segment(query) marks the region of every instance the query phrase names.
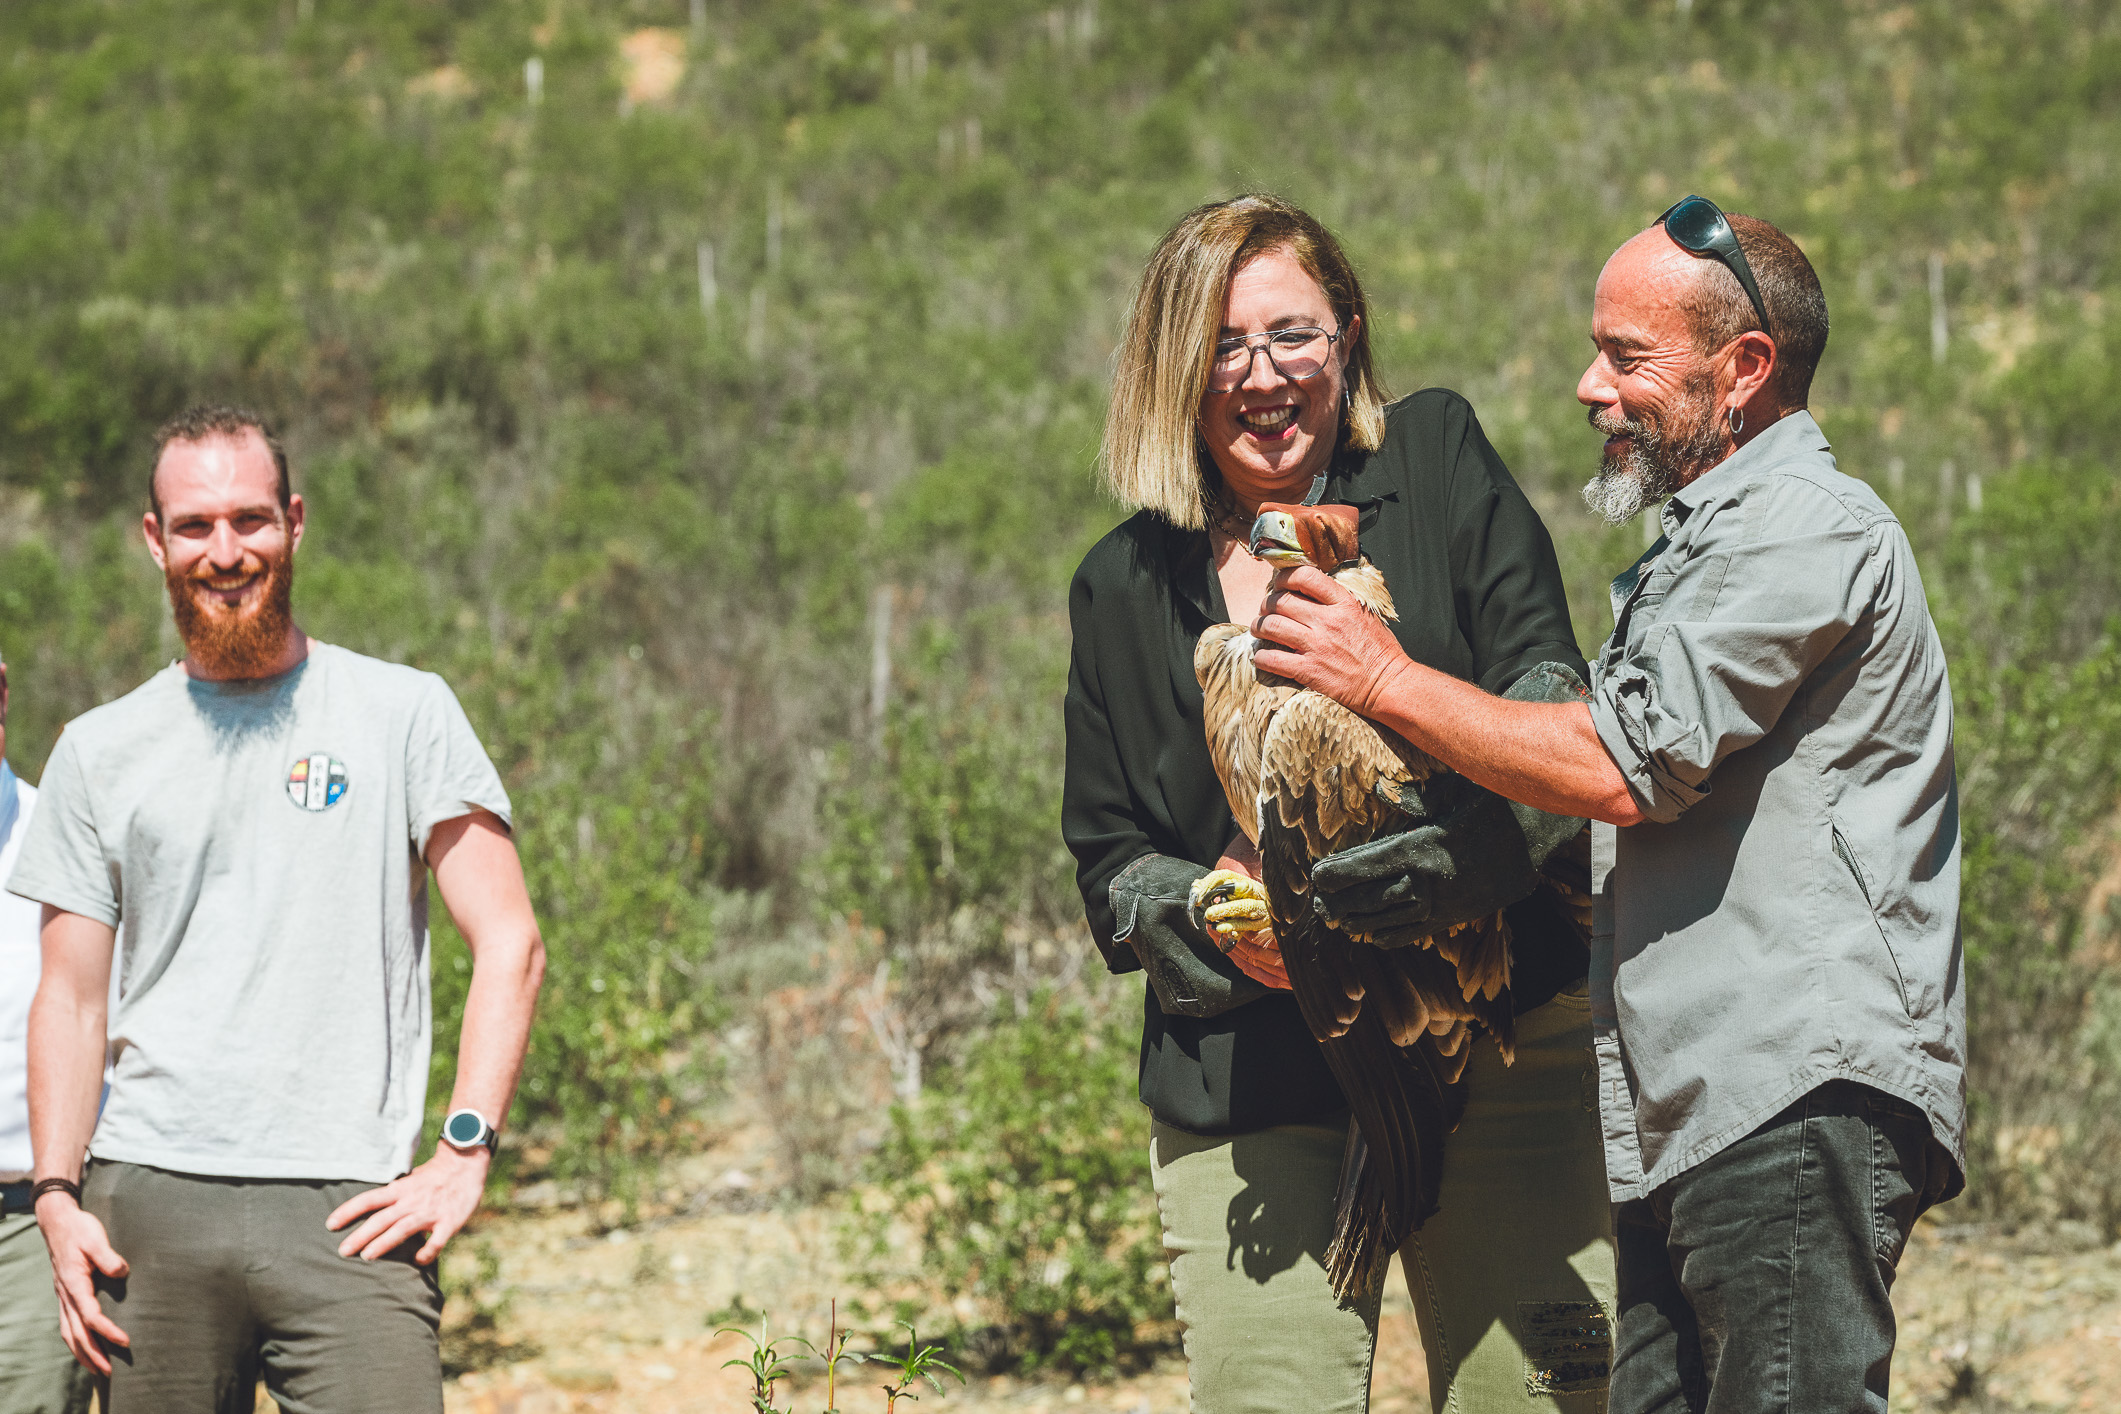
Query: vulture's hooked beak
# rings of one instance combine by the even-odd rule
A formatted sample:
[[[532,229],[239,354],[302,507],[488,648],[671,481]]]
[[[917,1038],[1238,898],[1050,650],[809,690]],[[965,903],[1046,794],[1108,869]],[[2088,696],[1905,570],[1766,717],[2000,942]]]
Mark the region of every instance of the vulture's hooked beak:
[[[1278,567],[1312,563],[1298,541],[1295,518],[1287,511],[1274,510],[1261,512],[1252,528],[1249,549],[1254,556]]]

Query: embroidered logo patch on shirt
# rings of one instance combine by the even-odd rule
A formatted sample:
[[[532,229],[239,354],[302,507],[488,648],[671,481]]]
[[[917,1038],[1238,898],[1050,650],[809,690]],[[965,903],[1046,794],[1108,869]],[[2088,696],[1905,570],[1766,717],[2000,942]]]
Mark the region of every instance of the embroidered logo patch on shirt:
[[[337,803],[348,789],[348,776],[345,764],[325,754],[318,753],[302,757],[294,763],[287,778],[287,787],[290,798],[297,807],[312,812],[320,812]]]

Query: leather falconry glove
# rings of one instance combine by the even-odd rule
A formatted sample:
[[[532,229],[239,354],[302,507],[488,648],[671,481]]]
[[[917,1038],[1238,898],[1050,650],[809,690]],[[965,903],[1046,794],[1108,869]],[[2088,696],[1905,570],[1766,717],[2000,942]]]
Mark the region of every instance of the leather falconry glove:
[[[1530,894],[1549,858],[1584,830],[1586,819],[1554,815],[1512,802],[1454,774],[1433,779],[1422,788],[1379,785],[1378,794],[1416,819],[1413,828],[1326,857],[1313,867],[1313,904],[1330,923],[1365,935],[1378,947],[1401,947],[1449,927],[1486,917]],[[1589,693],[1575,672],[1563,664],[1542,663],[1527,671],[1504,696],[1513,700],[1568,702],[1583,700]]]
[[[1214,871],[1186,860],[1154,854],[1138,858],[1114,879],[1108,890],[1117,925],[1114,941],[1129,942],[1140,959],[1162,1010],[1167,1014],[1199,1018],[1211,1017],[1268,994],[1270,989],[1242,972],[1211,939],[1192,897],[1194,883]]]

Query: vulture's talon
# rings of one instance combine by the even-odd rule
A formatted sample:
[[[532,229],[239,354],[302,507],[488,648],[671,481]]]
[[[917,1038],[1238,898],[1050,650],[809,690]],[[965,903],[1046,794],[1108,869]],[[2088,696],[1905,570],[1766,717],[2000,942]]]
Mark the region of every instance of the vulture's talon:
[[[1267,898],[1263,884],[1238,871],[1228,870],[1215,870],[1195,881],[1190,890],[1189,907],[1198,910],[1239,899],[1255,900],[1264,905]]]
[[[1250,938],[1255,949],[1270,953],[1279,953],[1278,943],[1271,931],[1271,921],[1255,925],[1241,921],[1235,924],[1208,927],[1208,935],[1222,953],[1228,955],[1233,952],[1240,941]]]
[[[1272,922],[1267,903],[1257,900],[1242,899],[1210,905],[1203,913],[1210,926],[1218,930],[1244,933],[1261,931],[1271,928]]]
[[[1205,929],[1226,955],[1233,949],[1240,936],[1270,929],[1273,923],[1263,883],[1237,871],[1216,870],[1194,882],[1189,895],[1189,907],[1199,915]]]

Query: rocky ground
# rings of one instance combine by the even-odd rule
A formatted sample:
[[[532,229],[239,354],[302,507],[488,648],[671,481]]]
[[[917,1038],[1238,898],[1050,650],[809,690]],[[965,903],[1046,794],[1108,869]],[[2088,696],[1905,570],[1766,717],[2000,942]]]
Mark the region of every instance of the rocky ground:
[[[2094,1229],[2078,1224],[2009,1233],[1980,1225],[1931,1223],[1919,1230],[1895,1295],[1903,1326],[1894,1373],[1894,1411],[2110,1411],[2121,1408],[2121,1243],[2106,1245]]]
[[[774,1329],[823,1336],[831,1298],[850,1295],[840,1278],[836,1208],[788,1208],[769,1200],[755,1175],[769,1169],[763,1138],[737,1136],[683,1169],[677,1191],[693,1194],[674,1211],[625,1227],[606,1228],[611,1212],[523,1208],[485,1220],[451,1255],[460,1283],[485,1264],[485,1276],[452,1302],[449,1351],[462,1370],[451,1383],[447,1409],[456,1414],[737,1414],[750,1409],[745,1375],[721,1364],[748,1351],[742,1338],[714,1333],[715,1326],[770,1318]],[[1974,1224],[1925,1223],[1905,1263],[1897,1297],[1904,1325],[1894,1376],[1894,1411],[2107,1411],[2121,1406],[2121,1246],[2107,1247],[2089,1227],[2008,1233]],[[1179,1414],[1186,1408],[1183,1370],[1169,1360],[1157,1368],[1110,1381],[1079,1384],[982,1375],[940,1397],[927,1391],[920,1409],[968,1414]],[[1381,1414],[1416,1414],[1429,1408],[1411,1308],[1396,1272],[1385,1316],[1373,1407]],[[834,1402],[848,1414],[884,1408],[875,1380],[858,1368],[843,1377]],[[784,1383],[777,1399],[809,1414],[826,1406],[822,1379]]]
[[[733,1414],[750,1410],[748,1376],[721,1364],[749,1353],[747,1341],[710,1328],[739,1315],[755,1328],[759,1308],[817,1340],[825,1334],[834,1266],[831,1214],[764,1212],[676,1220],[644,1231],[585,1238],[579,1222],[510,1218],[491,1225],[482,1236],[503,1256],[503,1272],[522,1272],[524,1280],[510,1286],[493,1366],[457,1376],[447,1406],[453,1414]],[[924,1411],[1019,1411],[1023,1414],[1182,1414],[1186,1406],[1183,1368],[1173,1360],[1154,1369],[1109,1381],[1081,1384],[975,1375],[964,1387],[947,1380],[943,1397],[922,1387]],[[1395,1276],[1378,1361],[1376,1409],[1382,1414],[1427,1412],[1423,1366],[1407,1295]],[[884,1407],[876,1379],[859,1367],[843,1372],[834,1403],[848,1414]],[[813,1376],[782,1387],[778,1399],[807,1412],[825,1408],[824,1381]]]
[[[775,1335],[790,1330],[822,1340],[834,1300],[856,1294],[842,1281],[838,1207],[788,1207],[767,1197],[759,1175],[772,1172],[771,1142],[762,1130],[733,1136],[675,1174],[679,1209],[626,1227],[604,1227],[615,1213],[522,1208],[485,1219],[447,1257],[454,1288],[444,1351],[460,1371],[448,1387],[450,1414],[749,1414],[749,1377],[722,1363],[750,1353],[746,1340],[714,1331],[732,1323],[756,1329],[763,1314]],[[901,1404],[899,1414],[1000,1414],[1184,1414],[1186,1394],[1183,1366],[1171,1360],[1111,1381],[1081,1383],[974,1374],[964,1386],[948,1380],[942,1397],[923,1386],[920,1405]],[[1405,1288],[1395,1271],[1387,1296],[1374,1386],[1376,1414],[1426,1414],[1425,1369]],[[857,1367],[843,1371],[834,1402],[846,1414],[884,1409],[877,1378]],[[782,1385],[775,1400],[810,1414],[826,1407],[824,1382],[813,1375]]]

